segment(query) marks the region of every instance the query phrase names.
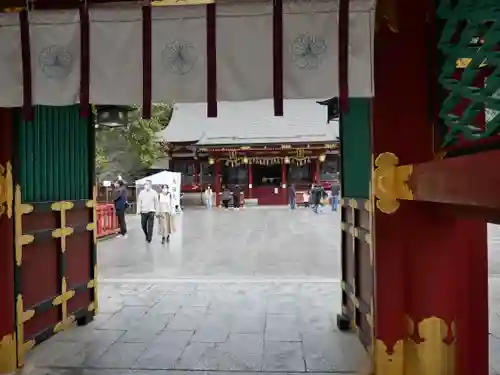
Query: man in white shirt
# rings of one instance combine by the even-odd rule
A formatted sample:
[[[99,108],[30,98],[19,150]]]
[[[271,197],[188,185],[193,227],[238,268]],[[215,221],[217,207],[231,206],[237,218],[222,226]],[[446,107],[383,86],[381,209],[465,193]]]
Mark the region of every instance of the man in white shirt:
[[[152,239],[153,230],[155,213],[156,213],[158,206],[158,193],[152,188],[152,184],[151,180],[147,180],[145,185],[145,189],[140,192],[138,199],[138,204],[137,211],[141,216],[141,222],[142,228],[146,238],[146,242],[150,243]]]

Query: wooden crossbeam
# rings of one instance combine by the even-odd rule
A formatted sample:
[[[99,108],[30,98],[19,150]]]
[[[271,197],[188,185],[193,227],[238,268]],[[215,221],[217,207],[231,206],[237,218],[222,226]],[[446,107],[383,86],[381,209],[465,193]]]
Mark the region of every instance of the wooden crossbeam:
[[[414,165],[412,173],[407,183],[413,194],[414,200],[485,208],[496,209],[500,208],[500,196],[497,191],[500,184],[500,175],[497,170],[500,162],[500,150],[486,152],[434,161]]]
[[[32,9],[77,9],[83,1],[79,0],[35,0],[31,2]],[[216,0],[150,0],[152,6],[175,6],[198,5],[204,5],[214,3]],[[0,12],[19,12],[25,9],[25,2],[21,0],[4,0],[0,7]],[[113,3],[114,5],[122,3],[125,5],[134,3],[134,0],[88,0],[88,3],[92,5],[96,4],[96,5],[109,3]],[[139,3],[136,0],[135,3]]]
[[[399,166],[397,157],[392,154],[380,154],[386,159],[391,159],[389,163],[376,166],[373,177],[374,194],[377,201],[377,208],[383,212],[390,214],[396,211],[399,207],[399,200],[411,200],[444,204],[443,208],[458,208],[465,210],[487,212],[500,210],[500,197],[497,193],[497,188],[500,184],[500,175],[497,170],[500,160],[500,150],[495,150],[451,158],[438,159],[427,162],[410,165]]]

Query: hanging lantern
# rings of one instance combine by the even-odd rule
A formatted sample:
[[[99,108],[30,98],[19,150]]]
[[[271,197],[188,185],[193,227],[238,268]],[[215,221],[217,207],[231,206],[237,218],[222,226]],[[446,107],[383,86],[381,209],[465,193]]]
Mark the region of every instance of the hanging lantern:
[[[320,156],[319,154],[319,160],[320,162],[324,162],[326,160],[326,156],[325,154],[321,154]]]
[[[290,164],[290,159],[287,155],[284,159],[285,164]]]
[[[96,122],[97,126],[109,127],[110,128],[124,127],[128,126],[129,122],[128,117],[128,113],[134,110],[134,108],[129,106],[109,105],[103,105],[101,106],[96,106]]]
[[[215,160],[213,158],[209,158],[208,161],[209,165],[211,165],[215,164]]]

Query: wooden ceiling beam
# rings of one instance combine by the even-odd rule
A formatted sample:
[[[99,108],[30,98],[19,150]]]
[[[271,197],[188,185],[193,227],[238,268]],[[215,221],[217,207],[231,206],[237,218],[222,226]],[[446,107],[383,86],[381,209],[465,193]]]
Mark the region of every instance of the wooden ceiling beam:
[[[90,5],[114,4],[118,5],[122,3],[128,4],[133,3],[142,4],[151,1],[151,6],[165,6],[188,5],[204,5],[214,3],[216,0],[137,0],[86,0]],[[28,1],[30,9],[48,10],[61,9],[77,9],[85,0],[30,0]],[[25,8],[27,4],[22,0],[2,0],[0,7],[0,11],[7,12],[19,11]]]

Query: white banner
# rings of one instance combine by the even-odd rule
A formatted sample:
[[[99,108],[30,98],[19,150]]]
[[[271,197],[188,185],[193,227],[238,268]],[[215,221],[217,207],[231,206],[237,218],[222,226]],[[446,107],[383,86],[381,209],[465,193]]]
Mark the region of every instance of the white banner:
[[[205,102],[207,90],[207,76],[206,57],[207,53],[206,36],[206,6],[173,6],[169,7],[153,7],[152,12],[152,98],[153,102]]]
[[[217,5],[217,100],[222,101],[243,101],[269,98],[273,97],[273,42],[272,19],[272,4],[265,3],[249,3],[225,5]]]
[[[23,102],[23,86],[22,63],[22,57],[20,37],[20,32],[19,15],[16,13],[0,13],[0,103],[0,107],[15,107],[22,106]]]
[[[349,93],[349,97],[373,97],[374,93],[373,68],[373,48],[374,20],[375,14],[374,10],[366,9],[356,10],[351,8],[349,19],[349,52],[348,71]]]
[[[108,104],[127,105],[142,104],[143,91],[142,44],[142,12],[139,6],[127,8],[93,8],[89,9],[90,28],[90,102],[94,104]]]
[[[28,13],[30,29],[31,66],[32,78],[32,99],[34,105],[71,105],[79,102],[80,86],[80,20],[78,10],[58,10],[56,11],[32,11]]]
[[[305,1],[286,3],[284,7],[283,24],[283,63],[284,97],[288,99],[305,99],[328,98],[339,95],[338,70],[338,5],[336,1],[328,2]]]

